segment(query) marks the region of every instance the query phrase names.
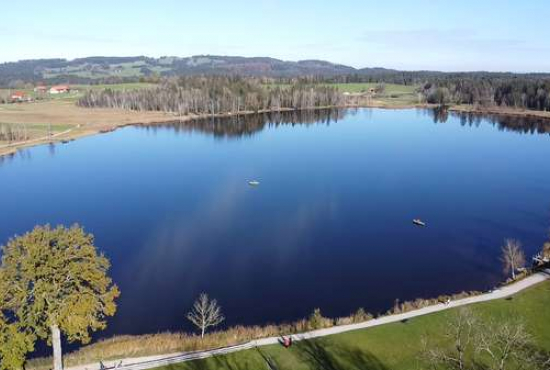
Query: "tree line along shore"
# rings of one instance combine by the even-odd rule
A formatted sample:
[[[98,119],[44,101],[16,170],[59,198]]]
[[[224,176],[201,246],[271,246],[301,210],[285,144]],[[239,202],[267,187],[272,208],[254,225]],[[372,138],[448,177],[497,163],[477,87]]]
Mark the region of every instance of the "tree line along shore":
[[[113,130],[122,126],[136,124],[150,124],[178,120],[182,121],[208,116],[219,116],[274,111],[307,110],[331,107],[378,107],[383,108],[446,107],[453,111],[476,113],[489,113],[550,119],[550,86],[547,80],[535,75],[520,78],[501,76],[490,79],[474,76],[431,78],[423,82],[419,76],[402,79],[401,84],[396,84],[396,76],[386,77],[390,82],[363,82],[355,77],[319,78],[309,77],[282,79],[227,76],[193,76],[158,79],[141,83],[106,85],[78,85],[77,93],[57,94],[54,98],[34,93],[32,101],[8,104],[9,96],[13,89],[0,89],[0,155],[12,154],[20,148],[51,142],[70,140],[80,137]]]

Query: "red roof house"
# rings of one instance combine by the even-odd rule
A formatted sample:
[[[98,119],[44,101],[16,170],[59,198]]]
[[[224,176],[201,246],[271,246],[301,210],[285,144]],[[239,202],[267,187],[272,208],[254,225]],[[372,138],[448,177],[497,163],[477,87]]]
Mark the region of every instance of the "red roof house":
[[[12,102],[21,102],[28,101],[29,99],[27,95],[24,92],[20,91],[15,91],[17,92],[12,93],[10,98]]]
[[[52,86],[49,91],[51,95],[52,94],[57,94],[66,93],[70,91],[71,90],[69,85],[59,85],[55,86]]]

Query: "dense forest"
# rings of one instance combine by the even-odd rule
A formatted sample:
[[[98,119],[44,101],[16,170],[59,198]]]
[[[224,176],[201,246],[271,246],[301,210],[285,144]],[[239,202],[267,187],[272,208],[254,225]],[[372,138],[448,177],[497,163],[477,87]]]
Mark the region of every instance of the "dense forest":
[[[486,77],[458,77],[438,78],[426,83],[421,87],[428,103],[445,105],[450,104],[462,104],[477,105],[487,107],[496,106],[537,110],[550,111],[550,78],[542,78],[535,75],[520,77],[498,77],[494,78]]]
[[[304,109],[324,107],[336,107],[345,105],[345,97],[337,88],[325,85],[294,84],[290,85],[273,85],[265,84],[261,79],[251,78],[215,76],[168,78],[157,86],[152,88],[128,91],[116,91],[108,89],[97,91],[90,91],[78,101],[79,105],[85,107],[100,107],[119,108],[140,111],[162,111],[176,113],[180,115],[193,114],[214,114],[269,111],[276,111],[288,109]]]

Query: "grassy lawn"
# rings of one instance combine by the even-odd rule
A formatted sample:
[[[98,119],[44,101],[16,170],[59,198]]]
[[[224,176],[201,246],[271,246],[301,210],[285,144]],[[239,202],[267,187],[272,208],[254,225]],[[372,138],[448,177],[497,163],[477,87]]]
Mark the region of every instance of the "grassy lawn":
[[[395,107],[408,105],[412,105],[418,103],[418,97],[416,92],[417,86],[402,85],[394,84],[384,84],[385,88],[383,92],[377,93],[373,96],[371,104],[376,105],[381,105],[391,107]],[[380,84],[376,83],[343,83],[339,84],[329,84],[336,87],[341,91],[354,94],[357,93],[363,93],[368,92],[370,88],[375,88]]]
[[[271,346],[240,352],[225,356],[164,367],[163,370],[213,370],[218,369],[245,370],[268,369],[265,358],[269,358],[278,370],[333,370],[348,369],[383,370],[387,369],[398,370],[415,370],[429,368],[419,359],[422,348],[422,338],[429,338],[430,343],[439,342],[441,346],[450,344],[443,334],[446,323],[457,311],[448,311],[412,319],[404,323],[398,323],[326,337],[310,341],[297,343],[289,349],[285,349],[280,346]],[[489,318],[496,321],[518,317],[522,319],[540,348],[550,353],[550,282],[545,282],[515,296],[511,299],[488,302],[471,306],[474,312],[485,318]]]
[[[344,92],[355,93],[368,92],[370,88],[375,88],[380,84],[376,83],[337,83],[335,84],[328,84],[329,86],[333,86]],[[384,84],[385,88],[385,94],[410,94],[415,92],[416,86],[410,86],[394,84]]]

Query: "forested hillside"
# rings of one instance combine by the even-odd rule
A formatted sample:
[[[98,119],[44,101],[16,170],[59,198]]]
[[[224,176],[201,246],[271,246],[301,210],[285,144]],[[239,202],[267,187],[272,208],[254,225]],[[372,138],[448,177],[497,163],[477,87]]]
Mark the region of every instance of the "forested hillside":
[[[279,105],[278,99],[286,99],[286,93],[271,91],[275,96],[266,99],[269,90],[260,88],[259,80],[268,85],[287,85],[341,83],[384,83],[414,86],[427,103],[442,104],[465,104],[494,107],[519,108],[538,110],[550,110],[550,73],[516,74],[512,73],[476,72],[399,71],[381,68],[368,68],[360,69],[318,60],[292,62],[263,57],[253,58],[222,56],[197,56],[186,58],[171,57],[153,58],[139,57],[92,57],[72,60],[56,59],[31,60],[0,64],[0,87],[16,89],[30,88],[40,83],[96,84],[145,81],[163,85],[157,89],[144,92],[106,92],[102,94],[91,94],[97,101],[82,100],[82,104],[93,105],[131,105],[133,109],[155,109],[154,105],[163,105],[174,111],[182,110],[220,111],[227,110],[225,99],[235,99],[235,91],[225,95],[218,85],[224,79],[211,79],[203,80],[216,85],[208,87],[209,98],[195,96],[199,90],[205,92],[206,86],[198,87],[193,84],[199,79],[183,78],[174,86],[175,78],[197,76],[256,77],[255,88],[247,86],[248,93],[254,91],[256,97],[248,96],[248,100],[240,102],[238,108],[266,109],[269,104]],[[184,103],[185,108],[175,106],[174,94],[182,89],[194,96],[192,103]],[[223,95],[214,97],[220,107],[203,107],[205,101],[213,98],[218,92]],[[296,106],[294,98],[279,102],[285,107]],[[150,103],[145,104],[145,94],[149,94]],[[180,96],[179,102],[189,99]],[[316,96],[322,88],[315,88]]]
[[[465,104],[485,106],[492,106],[517,108],[546,111],[550,111],[550,78],[545,78],[533,75],[533,76],[497,77],[456,77],[438,78],[424,84],[422,90],[428,103],[443,104]]]
[[[352,74],[359,71],[351,67],[315,60],[308,60],[293,62],[264,57],[254,58],[223,56],[196,56],[185,58],[173,57],[151,58],[140,56],[136,57],[93,57],[71,60],[57,59],[31,60],[0,64],[0,87],[22,88],[25,84],[35,84],[40,82],[51,83],[61,82],[75,84],[129,82],[134,82],[145,79],[157,79],[161,77],[195,75],[235,75],[285,78],[312,75],[326,77],[340,75]]]

